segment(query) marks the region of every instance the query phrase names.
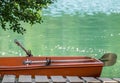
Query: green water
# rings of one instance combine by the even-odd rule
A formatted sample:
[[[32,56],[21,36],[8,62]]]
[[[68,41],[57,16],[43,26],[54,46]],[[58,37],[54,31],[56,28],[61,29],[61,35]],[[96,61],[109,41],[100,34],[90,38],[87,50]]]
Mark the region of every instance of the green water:
[[[25,52],[23,52],[21,48],[17,46],[14,42],[14,39],[18,39],[26,49],[30,49],[32,52],[34,56],[88,56],[96,58],[100,58],[104,53],[106,53],[110,52],[115,53],[118,55],[118,59],[116,64],[114,66],[108,67],[104,67],[102,73],[101,77],[120,77],[119,65],[120,63],[120,14],[112,14],[108,15],[102,14],[89,15],[81,16],[76,15],[72,16],[65,14],[64,14],[60,17],[58,17],[44,16],[44,23],[40,24],[35,24],[37,25],[32,26],[28,24],[22,23],[22,27],[23,25],[27,30],[27,31],[24,35],[20,35],[12,32],[13,31],[2,31],[4,30],[0,29],[0,55],[1,57],[6,56],[26,56]]]

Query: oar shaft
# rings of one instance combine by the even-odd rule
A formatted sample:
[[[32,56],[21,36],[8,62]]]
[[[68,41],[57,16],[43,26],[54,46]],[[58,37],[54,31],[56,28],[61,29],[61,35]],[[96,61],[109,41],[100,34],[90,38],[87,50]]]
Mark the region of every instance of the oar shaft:
[[[60,63],[63,62],[61,63],[67,62],[65,63],[70,62],[82,62],[93,61],[93,59],[77,59],[75,60],[52,60],[51,62],[56,63]]]
[[[94,61],[94,59],[76,59],[74,60],[50,60],[51,63],[73,63],[86,62]],[[47,61],[45,60],[34,61],[30,60],[26,60],[25,62],[24,60],[24,64],[38,64],[47,63]]]
[[[26,53],[27,54],[28,54],[26,49],[19,43],[19,45]],[[17,41],[17,43],[18,43],[18,42]]]
[[[33,64],[42,63],[46,63],[48,61],[36,61],[29,60],[22,62],[25,64]]]
[[[15,38],[15,41],[14,42],[19,46],[23,49],[21,50],[24,50],[27,55],[30,56],[34,56],[30,53],[32,52],[27,51]]]

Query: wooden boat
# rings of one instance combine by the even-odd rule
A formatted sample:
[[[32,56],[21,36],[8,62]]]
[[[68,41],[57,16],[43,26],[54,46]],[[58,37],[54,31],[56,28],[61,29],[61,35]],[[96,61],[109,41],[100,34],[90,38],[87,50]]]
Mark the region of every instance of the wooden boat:
[[[54,75],[71,76],[86,76],[99,77],[101,73],[102,69],[104,65],[109,65],[107,66],[113,65],[116,61],[116,57],[115,53],[114,55],[110,53],[105,54],[101,59],[97,59],[89,57],[81,56],[70,57],[66,56],[62,57],[57,57],[53,56],[49,57],[33,57],[31,53],[27,51],[22,47],[22,48],[27,52],[25,53],[29,55],[26,57],[0,57],[0,76],[2,76],[6,74],[13,74],[17,76],[22,75],[33,75],[31,76],[40,75],[45,75],[50,76]],[[113,60],[111,62],[111,59],[115,59]]]
[[[47,58],[50,58],[51,60],[51,64],[48,65],[46,64],[47,62],[46,59],[46,57],[7,57],[1,57],[0,60],[0,75],[2,76],[6,74],[13,74],[18,76],[19,75],[27,75],[29,74],[33,76],[36,75],[45,75],[49,76],[54,75],[71,76],[91,76],[96,77],[100,76],[102,70],[103,64],[104,63],[99,60],[88,57],[47,57]],[[46,61],[46,62],[43,62],[45,61]]]

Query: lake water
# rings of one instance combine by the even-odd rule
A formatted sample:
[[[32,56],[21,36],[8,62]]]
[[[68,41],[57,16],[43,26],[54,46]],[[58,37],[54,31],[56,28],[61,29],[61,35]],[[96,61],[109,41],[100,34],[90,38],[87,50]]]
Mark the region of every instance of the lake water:
[[[108,67],[104,67],[102,73],[101,77],[120,77],[120,70],[119,72],[120,65],[119,67],[120,61],[120,10],[120,1],[118,0],[89,0],[91,1],[85,0],[59,0],[59,1],[52,5],[47,9],[44,10],[43,13],[44,16],[43,19],[44,22],[41,24],[37,24],[32,26],[28,24],[22,22],[22,26],[26,28],[27,32],[23,35],[18,34],[11,31],[4,31],[0,28],[0,56],[26,56],[25,52],[19,47],[14,43],[14,39],[18,39],[22,44],[25,48],[31,50],[34,56],[88,56],[96,58],[100,58],[104,53],[113,52],[111,53],[116,53],[118,56],[117,63],[113,66]]]

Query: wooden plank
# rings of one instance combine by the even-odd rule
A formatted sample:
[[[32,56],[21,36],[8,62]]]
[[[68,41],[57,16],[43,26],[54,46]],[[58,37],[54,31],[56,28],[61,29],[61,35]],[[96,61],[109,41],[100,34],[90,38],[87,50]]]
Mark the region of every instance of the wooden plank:
[[[67,79],[69,83],[84,83],[84,80],[81,79],[77,76],[66,76],[66,80]]]
[[[35,77],[35,83],[49,83],[50,81],[47,76],[43,76],[37,75]]]
[[[32,83],[32,80],[31,75],[20,75],[18,79],[18,83]]]
[[[99,77],[98,79],[102,81],[104,83],[118,83],[118,82],[112,79],[108,78],[103,78]]]
[[[0,77],[0,83],[2,83],[2,77]]]
[[[66,83],[66,79],[62,76],[51,76],[51,79],[53,83]]]
[[[85,83],[101,83],[101,81],[93,77],[83,77],[81,78],[87,82]]]
[[[13,75],[4,75],[3,80],[2,78],[2,83],[15,83],[15,77],[17,76]]]
[[[112,79],[118,82],[120,82],[120,78],[114,78]]]

